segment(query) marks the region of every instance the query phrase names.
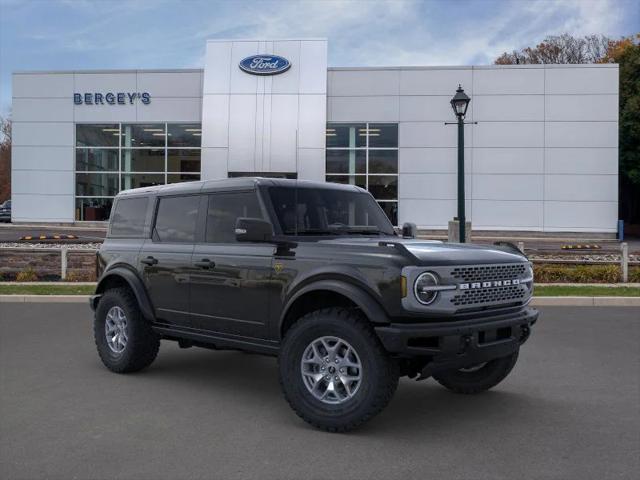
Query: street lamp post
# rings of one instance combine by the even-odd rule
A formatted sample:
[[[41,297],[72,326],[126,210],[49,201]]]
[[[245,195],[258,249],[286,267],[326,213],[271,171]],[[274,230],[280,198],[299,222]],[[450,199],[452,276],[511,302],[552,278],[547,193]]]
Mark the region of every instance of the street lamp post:
[[[465,93],[460,84],[454,96],[450,102],[457,119],[458,137],[458,210],[459,232],[459,241],[464,244],[466,240],[465,192],[464,161],[464,120],[470,99]]]

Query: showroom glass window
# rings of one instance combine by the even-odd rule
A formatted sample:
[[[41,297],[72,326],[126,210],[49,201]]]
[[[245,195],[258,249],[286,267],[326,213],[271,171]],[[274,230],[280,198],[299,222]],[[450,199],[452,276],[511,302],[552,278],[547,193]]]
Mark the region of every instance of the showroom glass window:
[[[161,184],[173,183],[200,179],[201,146],[201,125],[196,123],[120,123],[104,124],[76,124],[75,168],[76,192],[75,219],[79,221],[99,221],[108,220],[115,195],[121,190]]]
[[[398,225],[398,125],[387,123],[328,123],[326,131],[326,180],[330,182],[355,185],[367,189],[376,199],[394,225]]]

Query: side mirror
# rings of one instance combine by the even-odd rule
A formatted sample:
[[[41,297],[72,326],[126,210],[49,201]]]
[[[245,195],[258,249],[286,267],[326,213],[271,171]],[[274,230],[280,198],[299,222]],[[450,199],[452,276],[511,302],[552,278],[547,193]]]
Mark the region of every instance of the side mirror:
[[[405,238],[416,238],[417,234],[417,227],[415,223],[414,223],[407,222],[403,224],[402,229],[402,237]]]
[[[235,229],[236,240],[240,242],[271,242],[273,238],[273,228],[270,222],[257,218],[241,217],[237,219]]]

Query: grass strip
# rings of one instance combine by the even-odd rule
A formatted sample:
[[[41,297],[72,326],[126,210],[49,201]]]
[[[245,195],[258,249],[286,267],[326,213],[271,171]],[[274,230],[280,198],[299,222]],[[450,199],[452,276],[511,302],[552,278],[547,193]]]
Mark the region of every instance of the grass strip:
[[[95,286],[89,285],[60,285],[53,284],[49,285],[0,285],[0,295],[92,295],[95,291]]]

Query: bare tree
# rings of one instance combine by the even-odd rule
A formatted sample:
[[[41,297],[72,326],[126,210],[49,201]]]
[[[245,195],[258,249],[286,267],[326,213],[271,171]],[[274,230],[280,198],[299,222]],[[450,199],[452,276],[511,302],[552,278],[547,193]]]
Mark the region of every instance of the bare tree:
[[[610,39],[602,35],[591,35],[583,37],[575,37],[569,34],[564,34],[557,36],[548,36],[541,43],[534,47],[527,47],[520,50],[515,50],[510,53],[506,52],[496,59],[494,63],[503,65],[516,64],[578,64],[599,63],[606,55]]]
[[[10,198],[11,194],[11,142],[12,138],[11,133],[11,122],[10,118],[0,117],[0,202]]]

